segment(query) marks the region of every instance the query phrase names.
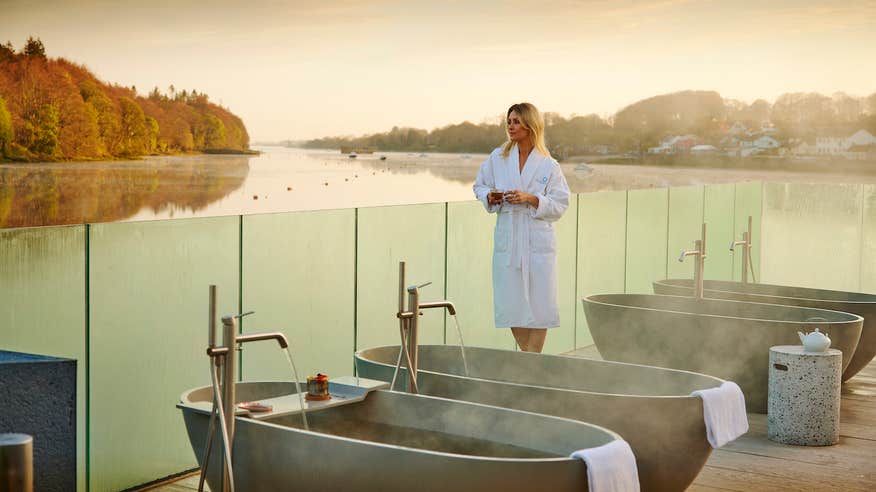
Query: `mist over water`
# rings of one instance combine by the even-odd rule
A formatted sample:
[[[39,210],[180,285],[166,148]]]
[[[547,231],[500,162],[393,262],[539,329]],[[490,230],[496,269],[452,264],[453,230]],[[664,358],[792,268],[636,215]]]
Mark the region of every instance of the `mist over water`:
[[[68,163],[0,164],[0,228],[250,214],[473,200],[472,184],[485,155],[390,152],[358,155],[355,159],[336,151],[299,149],[280,147],[259,147],[263,154],[256,156],[208,155],[149,157],[141,161],[123,161]],[[590,170],[579,168],[577,163],[563,163],[562,167],[572,193],[752,181],[795,182],[876,183],[876,173],[851,175],[824,168],[824,172],[735,169],[718,169],[654,166],[590,164]]]

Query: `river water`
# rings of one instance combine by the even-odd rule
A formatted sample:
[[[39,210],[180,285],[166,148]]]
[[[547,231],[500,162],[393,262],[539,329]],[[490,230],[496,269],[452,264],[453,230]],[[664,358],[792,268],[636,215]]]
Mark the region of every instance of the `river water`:
[[[473,198],[471,186],[484,155],[391,152],[360,155],[353,159],[339,152],[278,147],[258,147],[262,154],[255,156],[208,155],[149,157],[143,160],[71,163],[0,164],[0,228],[248,214],[469,200]],[[872,172],[849,174],[831,171],[827,165],[824,172],[763,171],[620,165],[591,165],[588,170],[572,164],[562,164],[573,193],[750,181],[832,183],[876,183],[876,164]]]

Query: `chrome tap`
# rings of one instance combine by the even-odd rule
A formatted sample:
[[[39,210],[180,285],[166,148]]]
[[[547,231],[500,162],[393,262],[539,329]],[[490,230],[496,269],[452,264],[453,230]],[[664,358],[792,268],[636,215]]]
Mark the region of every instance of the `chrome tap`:
[[[742,240],[732,242],[730,246],[730,251],[735,253],[735,248],[738,244],[742,246],[742,283],[748,283],[749,267],[751,263],[752,233],[752,216],[748,216],[748,230],[742,232]],[[754,272],[752,270],[752,277],[754,276]]]
[[[686,251],[682,251],[678,259],[679,262],[683,262],[686,256],[695,256],[694,277],[694,297],[699,298],[703,298],[703,294],[704,290],[703,286],[704,262],[706,258],[705,250],[706,244],[706,224],[702,223],[702,237],[694,242],[695,246],[695,250]]]
[[[420,285],[414,285],[404,288],[405,278],[405,261],[400,261],[399,266],[399,310],[397,314],[400,324],[401,347],[398,360],[390,389],[394,388],[395,381],[400,367],[403,355],[405,355],[408,369],[409,381],[409,390],[415,393],[419,392],[417,384],[418,356],[418,318],[423,314],[422,309],[444,308],[452,315],[456,315],[456,309],[452,302],[446,300],[421,303],[419,299],[419,289],[429,285],[433,282],[427,282]],[[408,296],[408,309],[406,310],[404,304],[404,294],[406,289]]]
[[[284,334],[279,332],[265,332],[243,335],[238,333],[237,319],[255,312],[252,311],[236,315],[227,315],[222,317],[223,333],[223,341],[221,347],[215,343],[217,337],[215,324],[216,304],[216,287],[211,285],[210,290],[209,326],[207,355],[213,359],[217,372],[222,375],[218,385],[222,403],[219,418],[224,420],[224,438],[229,456],[223,461],[222,488],[223,492],[227,490],[233,491],[233,475],[230,471],[231,458],[230,454],[233,446],[236,399],[235,393],[238,350],[241,344],[266,340],[274,340],[284,349],[288,347],[288,341]],[[206,468],[206,458],[202,473],[202,477]]]

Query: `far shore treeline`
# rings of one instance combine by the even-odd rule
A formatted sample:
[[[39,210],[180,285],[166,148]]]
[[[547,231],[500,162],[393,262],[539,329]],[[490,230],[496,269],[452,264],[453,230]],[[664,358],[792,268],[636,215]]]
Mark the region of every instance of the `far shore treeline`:
[[[790,93],[782,95],[772,104],[762,99],[749,103],[724,98],[715,91],[684,91],[644,99],[628,106],[611,116],[603,117],[593,114],[566,118],[556,113],[545,113],[547,145],[552,154],[560,159],[569,156],[613,152],[643,152],[669,136],[694,134],[707,143],[718,143],[729,127],[738,122],[749,128],[760,128],[765,124],[774,128],[776,137],[782,140],[810,141],[820,136],[846,136],[862,128],[876,135],[876,93],[863,97],[855,97],[839,92],[830,96],[814,93]],[[493,120],[476,124],[465,122],[446,126],[429,131],[423,129],[394,127],[390,131],[358,137],[326,137],[299,143],[302,147],[331,149],[346,148],[391,151],[420,151],[488,153],[506,139],[502,115]]]
[[[172,85],[167,95],[155,88],[146,97],[138,96],[136,89],[104,83],[83,66],[61,58],[46,58],[44,45],[39,39],[29,38],[21,52],[16,52],[10,42],[0,46],[0,160],[29,161],[83,160],[133,158],[145,155],[219,151],[236,152],[248,151],[250,138],[241,119],[224,108],[210,102],[207,95],[194,91],[176,91]]]

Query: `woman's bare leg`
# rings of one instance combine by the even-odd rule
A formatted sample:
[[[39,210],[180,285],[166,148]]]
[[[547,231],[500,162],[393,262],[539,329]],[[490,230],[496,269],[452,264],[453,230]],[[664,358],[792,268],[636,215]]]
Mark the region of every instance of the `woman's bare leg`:
[[[517,344],[521,351],[528,351],[530,332],[530,330],[526,328],[516,328],[512,327],[511,330]]]
[[[511,328],[514,337],[521,351],[539,353],[542,351],[545,341],[547,329],[531,328]]]
[[[547,329],[543,329],[533,328],[534,329],[529,329],[530,333],[528,343],[529,352],[541,353],[542,352],[546,337]]]

